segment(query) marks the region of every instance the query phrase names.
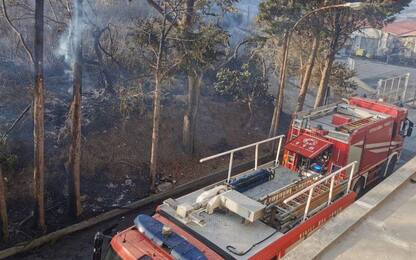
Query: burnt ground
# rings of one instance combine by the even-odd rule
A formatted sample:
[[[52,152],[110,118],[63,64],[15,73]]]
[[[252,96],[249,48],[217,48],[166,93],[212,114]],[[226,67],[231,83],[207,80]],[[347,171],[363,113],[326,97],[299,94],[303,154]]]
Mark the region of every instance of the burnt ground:
[[[83,220],[90,217],[139,199],[149,195],[148,161],[150,156],[152,117],[150,93],[144,100],[142,104],[138,104],[126,113],[121,111],[119,98],[103,94],[93,83],[84,90],[83,101],[83,140],[81,192],[83,196]],[[194,156],[185,155],[181,150],[182,127],[182,119],[186,103],[183,89],[179,88],[166,90],[162,106],[162,115],[159,170],[161,181],[171,188],[189,181],[198,176],[205,175],[225,166],[226,161],[222,160],[202,165],[197,161],[202,157],[266,138],[273,109],[272,103],[259,106],[256,112],[254,123],[247,128],[248,111],[246,106],[215,95],[206,88],[201,99],[196,140],[196,151]],[[46,80],[45,138],[47,222],[49,232],[56,230],[74,223],[68,216],[67,211],[68,176],[66,165],[69,141],[67,135],[68,131],[65,123],[71,98],[69,79],[50,76]],[[5,172],[7,190],[11,240],[8,244],[2,243],[0,249],[37,237],[41,234],[33,228],[33,219],[31,215],[33,203],[32,194],[32,167],[33,148],[32,123],[29,112],[11,134],[8,141],[8,149],[18,157],[14,169]],[[31,86],[10,81],[0,85],[0,132],[4,132],[31,100]],[[251,152],[236,155],[236,162],[250,158]],[[284,132],[290,118],[286,115],[283,119],[281,132]],[[53,256],[46,259],[58,259]]]

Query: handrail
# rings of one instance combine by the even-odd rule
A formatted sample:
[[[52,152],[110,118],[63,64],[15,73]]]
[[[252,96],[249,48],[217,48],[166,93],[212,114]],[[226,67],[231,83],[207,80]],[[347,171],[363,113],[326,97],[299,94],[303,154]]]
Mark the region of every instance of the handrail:
[[[307,219],[309,211],[310,204],[312,199],[313,192],[315,187],[330,179],[331,179],[329,196],[328,197],[328,205],[330,205],[332,200],[334,183],[335,183],[335,177],[338,175],[343,171],[349,168],[351,168],[347,187],[347,192],[348,194],[351,188],[352,180],[355,170],[355,166],[359,162],[355,161],[343,167],[323,178],[304,189],[284,200],[283,203],[287,204],[301,195],[309,191],[308,198],[304,213],[303,222]]]
[[[280,135],[278,136],[266,139],[265,140],[254,143],[241,147],[237,148],[224,152],[211,156],[201,159],[200,162],[201,163],[217,158],[227,155],[230,155],[229,167],[228,172],[227,183],[229,183],[230,182],[233,163],[234,157],[234,153],[243,150],[253,147],[255,147],[255,169],[256,171],[258,167],[259,147],[260,145],[266,143],[279,139],[279,144],[277,148],[276,156],[275,161],[275,166],[278,166],[279,162],[279,156],[281,149],[283,139],[286,135]]]

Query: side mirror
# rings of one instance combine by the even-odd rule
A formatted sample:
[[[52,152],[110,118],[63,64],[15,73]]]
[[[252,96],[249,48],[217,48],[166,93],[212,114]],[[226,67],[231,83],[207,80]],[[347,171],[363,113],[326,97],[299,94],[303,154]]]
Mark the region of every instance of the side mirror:
[[[408,127],[406,135],[408,137],[412,136],[412,135],[414,124],[413,122],[407,119],[408,123]]]
[[[93,260],[101,260],[102,249],[104,240],[104,236],[101,232],[97,232],[94,237],[94,241],[93,256]]]
[[[407,137],[411,137],[412,136],[413,128],[414,127],[409,127],[406,134]]]

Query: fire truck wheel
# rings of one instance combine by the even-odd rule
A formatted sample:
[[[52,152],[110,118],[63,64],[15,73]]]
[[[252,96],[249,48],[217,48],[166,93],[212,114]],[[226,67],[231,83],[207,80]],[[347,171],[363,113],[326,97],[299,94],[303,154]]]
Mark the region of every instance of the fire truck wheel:
[[[397,156],[394,156],[389,162],[387,166],[387,170],[385,176],[386,177],[390,176],[394,171],[396,163],[397,163]]]
[[[364,178],[361,177],[356,183],[354,186],[353,191],[357,194],[357,198],[360,198],[364,193]]]

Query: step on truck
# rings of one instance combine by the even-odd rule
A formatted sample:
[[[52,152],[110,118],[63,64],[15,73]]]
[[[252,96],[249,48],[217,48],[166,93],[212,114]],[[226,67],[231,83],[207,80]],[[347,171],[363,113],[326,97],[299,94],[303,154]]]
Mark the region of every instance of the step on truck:
[[[279,259],[289,250],[332,217],[348,206],[371,184],[392,174],[396,163],[399,159],[405,137],[412,134],[413,124],[407,117],[407,109],[400,107],[364,98],[353,97],[343,102],[295,114],[287,136],[278,136],[202,159],[201,163],[228,156],[229,164],[227,179],[175,199],[168,199],[158,206],[153,216],[141,215],[137,216],[132,227],[116,234],[111,240],[105,259]],[[254,151],[254,168],[239,174],[233,175],[234,155],[245,150]],[[259,166],[259,153],[262,146],[270,146],[271,142],[276,149],[274,159]],[[94,254],[97,260],[101,254],[101,244],[97,242]]]

